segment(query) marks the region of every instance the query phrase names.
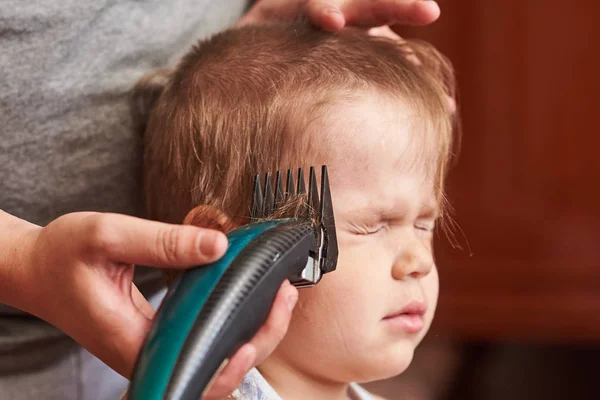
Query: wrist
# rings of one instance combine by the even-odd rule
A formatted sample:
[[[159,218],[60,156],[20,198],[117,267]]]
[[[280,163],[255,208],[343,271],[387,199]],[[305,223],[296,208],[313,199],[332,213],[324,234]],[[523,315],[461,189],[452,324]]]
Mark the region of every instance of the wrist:
[[[33,250],[34,244],[41,227],[16,217],[0,210],[0,303],[4,303],[16,308],[21,309],[26,311],[27,305],[27,288],[30,284],[27,276],[31,266],[30,260]]]

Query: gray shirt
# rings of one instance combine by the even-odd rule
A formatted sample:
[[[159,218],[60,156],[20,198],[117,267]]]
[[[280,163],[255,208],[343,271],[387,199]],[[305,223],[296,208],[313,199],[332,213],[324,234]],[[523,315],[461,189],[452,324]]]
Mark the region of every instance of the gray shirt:
[[[0,0],[0,209],[41,226],[63,214],[82,210],[105,211],[141,215],[140,186],[141,142],[132,132],[126,92],[142,74],[154,68],[174,63],[194,41],[233,24],[248,6],[249,0],[34,0]],[[40,398],[83,399],[90,384],[83,375],[86,362],[79,349],[54,328],[41,321],[0,304],[0,400]],[[99,400],[113,396],[93,389],[88,397]],[[152,286],[153,278],[139,281],[142,288]]]

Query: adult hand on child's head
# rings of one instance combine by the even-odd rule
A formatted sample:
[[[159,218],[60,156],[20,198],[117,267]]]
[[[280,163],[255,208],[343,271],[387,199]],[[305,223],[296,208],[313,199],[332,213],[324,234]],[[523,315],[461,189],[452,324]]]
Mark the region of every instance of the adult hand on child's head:
[[[190,226],[171,225],[117,214],[87,213],[70,213],[42,228],[36,227],[27,230],[16,243],[15,249],[24,255],[10,273],[17,288],[12,295],[1,300],[41,318],[56,326],[125,377],[130,377],[139,350],[151,325],[155,311],[132,282],[135,264],[169,268],[185,268],[215,261],[223,255],[227,247],[226,236],[221,232]],[[297,298],[297,290],[286,281],[280,290],[267,321],[252,341],[241,348],[222,372],[207,395],[210,400],[228,395],[240,384],[245,374],[255,365],[273,351],[285,334],[291,317],[291,310]]]
[[[381,36],[396,40],[404,41],[395,31],[396,27],[403,25],[424,25],[434,22],[440,16],[440,9],[436,1],[430,0],[257,0],[253,7],[239,20],[238,26],[275,20],[290,20],[300,16],[306,16],[315,25],[325,30],[334,31],[340,30],[345,26],[356,26],[369,29],[369,34],[376,36]],[[408,44],[404,48],[408,59],[420,66],[420,61]],[[448,110],[453,114],[456,110],[456,101],[449,95],[448,100]]]
[[[275,20],[282,20],[291,19],[304,15],[308,17],[313,24],[325,30],[337,31],[348,25],[369,28],[369,34],[399,40],[403,40],[394,30],[395,26],[410,24],[415,25],[422,25],[434,22],[440,15],[439,5],[434,0],[257,0],[253,7],[239,20],[238,26]],[[420,63],[413,51],[409,58],[416,64]],[[406,46],[407,53],[411,53],[411,48]]]
[[[300,15],[306,15],[312,23],[326,30],[337,31],[347,25],[366,27],[376,27],[386,25],[392,26],[399,25],[424,25],[435,21],[440,15],[439,5],[433,0],[257,0],[255,4],[240,21],[239,25],[268,21],[276,19],[292,19]]]

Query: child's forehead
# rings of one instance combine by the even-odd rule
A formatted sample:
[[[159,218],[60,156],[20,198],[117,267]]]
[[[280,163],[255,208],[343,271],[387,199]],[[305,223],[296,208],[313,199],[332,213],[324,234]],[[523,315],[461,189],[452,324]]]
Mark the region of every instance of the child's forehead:
[[[396,170],[416,169],[424,175],[429,175],[435,164],[437,149],[430,139],[432,135],[425,134],[425,130],[429,128],[425,119],[414,106],[399,98],[364,93],[332,104],[324,110],[319,123],[313,125],[313,130],[322,140],[320,144],[327,163],[343,165],[357,172],[366,171],[374,174],[390,168]]]
[[[369,93],[343,99],[324,108],[318,123],[311,125],[312,136],[319,138],[318,143],[321,159],[329,166],[334,199],[340,209],[357,214],[386,216],[393,213],[418,212],[437,214],[438,205],[435,190],[436,163],[435,156],[437,149],[426,140],[431,136],[423,133],[424,126],[415,107],[400,99],[374,95]]]

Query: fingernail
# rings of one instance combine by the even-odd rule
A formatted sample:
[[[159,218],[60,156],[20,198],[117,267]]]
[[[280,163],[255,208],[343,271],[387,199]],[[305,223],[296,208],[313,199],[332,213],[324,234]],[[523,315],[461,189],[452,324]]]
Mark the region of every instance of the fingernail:
[[[288,296],[287,300],[287,304],[289,311],[292,311],[294,308],[296,304],[298,299],[298,295],[297,294],[293,294],[293,295]]]
[[[227,245],[227,239],[224,234],[217,232],[212,233],[208,233],[204,234],[201,238],[200,246],[200,250],[202,254],[209,257],[213,257],[223,253]]]

